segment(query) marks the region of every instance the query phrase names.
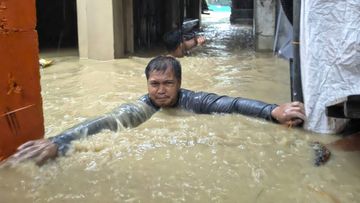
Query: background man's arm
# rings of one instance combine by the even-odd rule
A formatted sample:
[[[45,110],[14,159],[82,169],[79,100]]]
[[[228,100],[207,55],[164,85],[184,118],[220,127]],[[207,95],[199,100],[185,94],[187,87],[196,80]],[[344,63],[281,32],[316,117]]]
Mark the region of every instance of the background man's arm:
[[[186,50],[189,50],[198,45],[202,45],[205,41],[205,37],[203,36],[195,36],[195,37],[188,40],[184,40],[183,42],[185,46]]]

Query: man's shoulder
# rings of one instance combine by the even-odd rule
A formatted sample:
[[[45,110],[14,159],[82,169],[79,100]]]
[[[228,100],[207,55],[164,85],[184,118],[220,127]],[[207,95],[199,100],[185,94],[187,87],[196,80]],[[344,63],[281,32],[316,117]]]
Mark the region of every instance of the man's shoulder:
[[[193,94],[194,91],[188,89],[180,88],[180,93],[191,93],[192,92]]]
[[[149,96],[149,94],[146,94],[142,95],[142,96],[138,98],[138,101],[142,102],[156,109],[160,109],[158,107],[153,104]]]
[[[201,91],[195,91],[187,89],[182,89],[184,88],[180,89],[179,98],[180,102],[187,102],[191,100],[191,101],[195,99],[196,100],[200,100],[206,96],[207,95],[211,94],[213,93],[209,93]]]
[[[185,89],[181,88],[180,91],[180,93],[184,96],[198,96],[205,95],[214,94],[216,93],[211,93],[203,91],[195,91],[187,89]]]
[[[196,92],[188,89],[181,88],[180,91],[179,95],[180,99],[182,97],[190,97],[194,95],[195,93],[196,95]]]

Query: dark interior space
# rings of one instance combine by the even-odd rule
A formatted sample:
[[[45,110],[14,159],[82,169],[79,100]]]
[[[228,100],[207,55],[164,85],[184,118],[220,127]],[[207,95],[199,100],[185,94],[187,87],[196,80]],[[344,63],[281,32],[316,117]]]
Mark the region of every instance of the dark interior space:
[[[134,42],[135,50],[139,50],[141,48],[149,48],[154,45],[162,44],[162,37],[165,31],[166,16],[165,13],[166,0],[134,0],[133,4],[134,12]]]
[[[200,6],[199,1],[193,0],[179,0],[175,1],[161,0],[134,0],[133,4],[134,12],[134,42],[135,50],[146,49],[156,46],[163,46],[163,35],[167,32],[174,29],[176,27],[181,28],[183,22],[189,19],[198,19],[201,17],[199,16]],[[174,4],[176,5],[174,8]]]
[[[199,12],[200,10],[200,5],[198,1],[190,0],[185,0],[184,3],[183,7],[184,9],[183,15],[181,15],[181,23],[188,20],[199,19],[201,17]],[[199,23],[197,27],[196,25],[196,28],[199,28]]]
[[[231,11],[230,22],[233,23],[247,23],[252,24],[254,5],[254,0],[232,0],[231,3]]]
[[[73,48],[78,48],[77,19],[76,0],[60,0],[54,1],[40,0],[36,0],[37,16],[37,28],[39,39],[39,45],[40,49],[50,49]]]
[[[254,1],[252,0],[232,0],[232,7],[238,9],[253,9],[254,7]]]

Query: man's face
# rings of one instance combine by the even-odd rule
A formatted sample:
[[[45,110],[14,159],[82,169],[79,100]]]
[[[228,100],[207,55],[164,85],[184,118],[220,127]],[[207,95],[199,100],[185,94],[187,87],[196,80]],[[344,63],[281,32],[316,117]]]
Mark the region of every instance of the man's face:
[[[174,70],[171,68],[167,68],[165,72],[160,71],[156,71],[150,72],[149,77],[147,82],[148,90],[149,95],[151,100],[156,106],[161,107],[172,107],[177,102],[178,92],[180,88],[181,84],[181,81],[177,80],[175,76]]]

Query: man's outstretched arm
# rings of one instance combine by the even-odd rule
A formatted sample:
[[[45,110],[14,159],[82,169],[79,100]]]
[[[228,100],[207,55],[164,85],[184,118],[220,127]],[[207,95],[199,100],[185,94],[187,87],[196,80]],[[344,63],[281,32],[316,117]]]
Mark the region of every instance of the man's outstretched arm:
[[[183,42],[185,46],[186,50],[189,50],[196,46],[201,45],[205,43],[205,37],[203,36],[196,36],[188,40],[184,40]]]
[[[194,92],[187,90],[182,90],[182,99],[180,99],[180,105],[189,110],[193,111],[197,113],[238,113],[249,116],[261,118],[282,124],[286,124],[294,126],[298,125],[304,121],[305,119],[304,107],[302,103],[298,102],[287,103],[279,105],[273,104],[269,104],[261,101],[243,98],[235,98],[227,96],[220,96],[216,94],[203,92]]]
[[[112,131],[116,131],[120,128],[130,128],[135,127],[149,119],[157,110],[143,102],[139,102],[135,104],[130,103],[122,105],[106,115],[90,120],[81,123],[73,127],[54,137],[47,139],[43,139],[30,141],[20,146],[15,154],[8,158],[5,164],[13,165],[20,162],[30,159],[33,159],[38,165],[42,165],[46,160],[55,158],[60,155],[64,155],[69,148],[72,141],[94,134],[107,129]]]

